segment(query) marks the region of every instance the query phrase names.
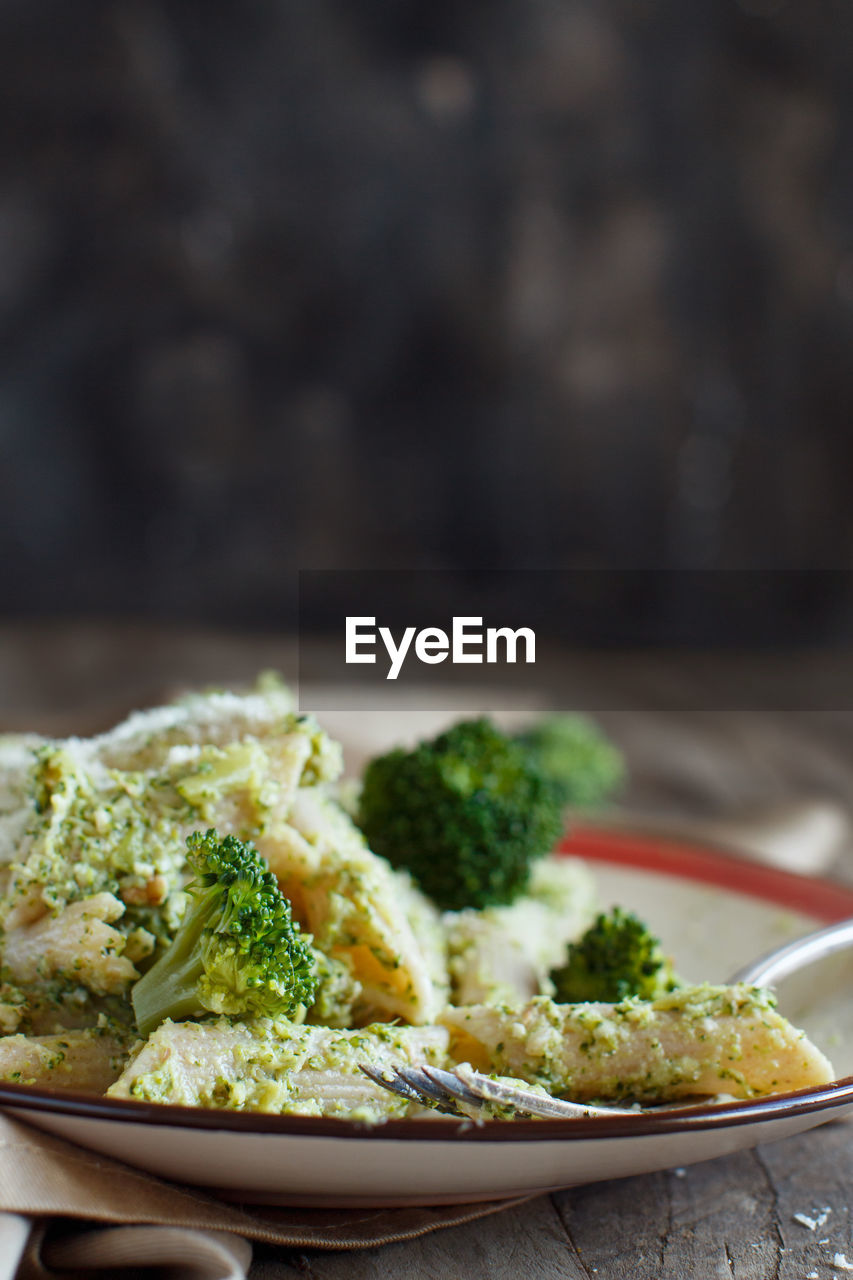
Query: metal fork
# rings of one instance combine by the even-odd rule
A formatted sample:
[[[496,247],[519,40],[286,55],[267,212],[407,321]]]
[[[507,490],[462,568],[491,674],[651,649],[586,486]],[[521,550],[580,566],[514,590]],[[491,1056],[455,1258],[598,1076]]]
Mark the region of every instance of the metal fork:
[[[584,1118],[598,1116],[636,1114],[639,1108],[601,1107],[548,1097],[531,1090],[488,1077],[466,1067],[450,1070],[424,1065],[380,1069],[367,1064],[359,1064],[362,1072],[376,1084],[410,1101],[431,1107],[446,1114],[471,1118],[472,1110],[475,1115],[486,1113],[492,1108],[499,1112],[549,1118]]]

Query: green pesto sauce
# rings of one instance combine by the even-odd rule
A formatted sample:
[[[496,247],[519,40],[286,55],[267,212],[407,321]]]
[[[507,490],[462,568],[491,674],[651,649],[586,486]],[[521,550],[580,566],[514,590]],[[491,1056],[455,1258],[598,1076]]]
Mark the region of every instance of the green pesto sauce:
[[[443,1039],[416,1028],[377,1023],[354,1031],[294,1024],[283,1020],[236,1024],[221,1020],[202,1024],[168,1024],[160,1033],[179,1037],[179,1050],[171,1037],[163,1042],[170,1046],[161,1063],[136,1075],[131,1064],[125,1076],[127,1095],[141,1100],[167,1104],[179,1103],[212,1108],[309,1115],[342,1116],[371,1123],[407,1114],[410,1105],[403,1099],[370,1083],[360,1070],[361,1062],[390,1067],[392,1063],[419,1061],[441,1065],[444,1061]],[[207,1052],[204,1038],[208,1037],[212,1052]]]
[[[140,771],[105,767],[96,760],[83,760],[61,744],[50,743],[37,750],[29,787],[30,818],[19,861],[13,864],[13,885],[4,903],[6,911],[36,884],[45,903],[54,911],[75,900],[106,891],[117,894],[140,887],[157,875],[164,878],[166,902],[155,906],[133,902],[132,891],[119,928],[128,931],[141,925],[163,940],[174,934],[184,906],[185,838],[190,831],[207,827],[226,817],[242,839],[256,839],[266,828],[269,812],[278,800],[280,759],[272,759],[261,740],[248,739],[225,746],[175,747],[157,767]]]

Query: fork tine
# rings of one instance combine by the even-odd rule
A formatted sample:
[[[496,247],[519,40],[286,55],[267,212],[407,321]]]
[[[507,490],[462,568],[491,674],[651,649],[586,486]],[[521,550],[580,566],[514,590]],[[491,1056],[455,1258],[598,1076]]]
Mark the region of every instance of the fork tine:
[[[442,1084],[451,1095],[482,1106],[491,1103],[535,1116],[579,1117],[590,1115],[590,1109],[580,1104],[549,1098],[517,1086],[510,1086],[475,1072],[466,1072],[463,1077],[453,1072],[440,1072],[434,1068],[425,1066],[422,1073],[431,1079],[440,1074]]]
[[[424,1065],[416,1069],[423,1084],[427,1082],[451,1097],[471,1105],[480,1106],[483,1100],[483,1095],[474,1088],[464,1079],[454,1071]]]
[[[383,1071],[368,1064],[360,1063],[359,1068],[373,1083],[401,1097],[407,1101],[427,1106],[454,1116],[462,1115],[453,1099],[437,1087],[422,1079],[414,1069],[393,1067],[393,1076],[386,1075]],[[475,1105],[483,1105],[473,1094],[472,1099]],[[411,1079],[406,1078],[407,1073],[411,1073]]]
[[[437,1102],[448,1102],[447,1090],[429,1078],[422,1067],[395,1066],[393,1070],[398,1078],[421,1097],[425,1096],[430,1099]]]
[[[377,1068],[360,1062],[359,1068],[371,1081],[385,1089],[395,1093],[409,1101],[421,1102],[422,1098],[419,1092],[401,1078],[399,1072],[395,1072],[394,1078],[387,1076]]]
[[[413,1091],[420,1102],[425,1102],[429,1105],[435,1105],[451,1114],[457,1115],[461,1114],[454,1098],[440,1083],[432,1080],[423,1067],[395,1066],[393,1070],[402,1083]],[[481,1102],[475,1095],[471,1095],[471,1099],[475,1106],[480,1106]]]

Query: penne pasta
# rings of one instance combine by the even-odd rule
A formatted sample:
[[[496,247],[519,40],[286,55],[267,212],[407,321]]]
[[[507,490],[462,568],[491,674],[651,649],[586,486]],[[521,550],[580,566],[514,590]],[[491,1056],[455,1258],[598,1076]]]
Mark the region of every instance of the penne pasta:
[[[535,998],[522,1007],[482,1006],[447,1009],[440,1020],[451,1034],[450,1055],[475,1067],[542,1085],[551,1093],[579,1100],[606,1099],[669,1100],[685,1096],[723,1093],[742,1098],[823,1084],[835,1078],[829,1061],[807,1038],[776,1011],[768,992],[747,986],[704,986],[685,987],[651,1003],[631,999],[617,1004],[558,1005],[546,997]]]
[[[33,922],[8,929],[4,938],[3,962],[14,982],[24,984],[57,977],[84,985],[94,994],[104,995],[122,992],[140,976],[133,963],[122,954],[126,945],[126,937],[110,925],[124,914],[124,904],[108,892],[69,904],[56,915],[48,914]]]
[[[445,1060],[449,1033],[442,1027],[397,1027],[381,1025],[346,1031],[281,1022],[235,1025],[222,1020],[210,1023],[163,1023],[149,1038],[108,1091],[109,1096],[175,1104],[306,1115],[339,1115],[370,1120],[413,1114],[410,1104],[371,1082],[359,1069],[360,1061],[381,1067],[403,1062],[441,1065]]]
[[[298,792],[288,822],[258,842],[301,924],[313,934],[316,947],[333,959],[345,964],[361,988],[351,1015],[355,1023],[400,1018],[415,1024],[433,1022],[448,997],[443,941],[434,907],[384,861],[372,853],[348,816],[316,788]]]
[[[116,1036],[99,1028],[36,1037],[14,1034],[0,1038],[0,1081],[42,1086],[64,1090],[75,1090],[102,1093],[117,1079],[127,1058],[127,1044]]]
[[[566,947],[590,922],[596,908],[596,890],[592,875],[580,859],[549,857],[535,862],[525,894],[510,905],[445,913],[441,919],[448,938],[449,965],[454,1005],[523,1001],[549,988],[548,972],[563,961]]]

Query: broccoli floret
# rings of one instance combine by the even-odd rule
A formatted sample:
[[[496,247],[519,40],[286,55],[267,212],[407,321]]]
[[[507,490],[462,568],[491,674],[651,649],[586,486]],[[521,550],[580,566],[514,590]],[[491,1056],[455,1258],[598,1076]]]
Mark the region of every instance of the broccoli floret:
[[[562,714],[545,718],[517,736],[516,740],[530,755],[535,764],[555,782],[564,805],[588,809],[598,807],[624,778],[624,762],[621,754],[605,736],[594,722],[581,714]]]
[[[670,960],[664,955],[659,941],[636,915],[616,906],[609,915],[601,913],[577,942],[568,944],[566,965],[552,971],[550,976],[555,988],[555,1000],[559,1003],[578,1003],[592,1001],[615,1003],[630,997],[653,1000],[680,986]]]
[[[509,903],[525,889],[532,860],[550,850],[562,832],[562,807],[554,787],[518,745],[500,731],[486,718],[458,723],[433,740],[420,743],[412,752],[398,749],[371,761],[366,768],[357,819],[373,851],[388,859],[395,867],[407,868],[424,892],[442,909],[457,910]]]
[[[170,946],[133,987],[131,997],[139,1031],[146,1036],[167,1017],[177,1021],[210,1013],[270,1017],[293,1016],[313,1001],[316,988],[314,960],[309,944],[293,922],[290,903],[279,890],[276,879],[255,847],[230,835],[221,840],[213,828],[204,835],[195,832],[187,839],[187,862],[196,875],[186,888],[189,898],[186,913]]]

